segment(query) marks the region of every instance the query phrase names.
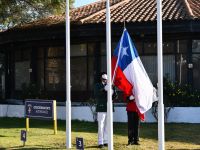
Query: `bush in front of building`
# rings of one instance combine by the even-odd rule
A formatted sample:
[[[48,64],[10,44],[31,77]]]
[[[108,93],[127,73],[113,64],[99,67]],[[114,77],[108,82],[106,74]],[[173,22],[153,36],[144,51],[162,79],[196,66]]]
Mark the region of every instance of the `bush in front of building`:
[[[177,82],[173,82],[168,79],[169,78],[164,78],[164,90],[163,88],[164,96],[164,103],[166,107],[200,107],[200,91],[197,90],[192,88],[192,86],[188,84],[183,84],[185,85],[180,84]]]
[[[48,97],[46,92],[45,92],[39,88],[38,87],[36,84],[32,83],[27,83],[29,84],[23,83],[21,86],[22,91],[20,95],[20,98],[23,99],[43,99]]]

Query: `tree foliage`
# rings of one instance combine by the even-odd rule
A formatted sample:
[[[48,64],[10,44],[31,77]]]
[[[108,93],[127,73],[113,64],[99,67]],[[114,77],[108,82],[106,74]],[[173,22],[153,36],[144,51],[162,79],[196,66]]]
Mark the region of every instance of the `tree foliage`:
[[[51,15],[55,15],[61,14],[65,12],[65,4],[66,0],[0,0],[0,30],[7,29],[14,26],[18,24],[26,23],[35,20],[33,19],[37,19],[45,17]],[[70,7],[74,6],[73,5],[74,0],[70,0]]]

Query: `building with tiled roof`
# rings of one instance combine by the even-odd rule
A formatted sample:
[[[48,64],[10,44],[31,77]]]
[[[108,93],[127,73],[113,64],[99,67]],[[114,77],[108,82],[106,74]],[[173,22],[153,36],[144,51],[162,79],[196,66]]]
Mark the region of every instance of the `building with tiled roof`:
[[[52,98],[61,101],[65,101],[65,15],[59,16],[52,16],[14,27],[6,31],[0,33],[0,66],[1,68],[0,75],[4,80],[1,81],[2,88],[0,91],[2,98],[14,98],[18,99],[24,97],[21,85],[31,83],[37,85],[38,91],[45,93],[46,98]],[[196,89],[200,89],[200,80],[197,79],[200,75],[200,68],[198,64],[200,63],[200,0],[163,0],[163,22],[164,76],[168,77],[171,81],[176,81],[182,84],[190,84]],[[70,14],[71,24],[71,63],[72,85],[72,101],[80,101],[87,100],[92,97],[94,83],[98,81],[98,74],[102,71],[106,71],[106,58],[105,54],[106,30],[105,22],[106,16],[106,4],[105,0],[100,1],[71,10]],[[157,83],[157,61],[156,57],[157,53],[156,44],[156,0],[110,0],[112,37],[112,50],[116,46],[125,25],[130,34],[133,39],[143,63],[154,85]]]

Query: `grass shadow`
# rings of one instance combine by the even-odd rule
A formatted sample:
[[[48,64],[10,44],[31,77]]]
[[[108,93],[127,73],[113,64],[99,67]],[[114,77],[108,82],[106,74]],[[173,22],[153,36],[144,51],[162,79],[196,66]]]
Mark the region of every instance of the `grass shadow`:
[[[190,143],[198,145],[200,145],[200,134],[196,133],[200,130],[200,124],[182,124],[168,123],[166,124],[165,125],[165,140],[168,141],[175,141]],[[156,123],[141,123],[140,132],[140,137],[146,139],[150,139],[157,140],[158,138],[158,124]],[[72,132],[98,133],[97,132],[97,123],[92,122],[76,121],[72,121]],[[10,129],[8,128],[25,128],[25,119],[13,118],[0,118],[0,123],[1,121],[0,128]],[[53,121],[40,120],[30,119],[30,128],[38,128],[53,129]],[[124,138],[127,138],[127,123],[115,123],[113,124],[114,134],[117,135],[124,136]],[[61,120],[58,120],[58,130],[61,131],[66,131],[66,122]],[[4,135],[0,135],[0,137],[5,137]]]
[[[98,148],[98,146],[97,145],[94,145],[90,146],[84,146],[85,150],[86,149],[92,148],[90,149],[94,148]]]
[[[172,123],[168,124],[165,124],[165,132],[166,138],[165,136],[165,141],[177,141],[182,142],[195,144],[200,146],[200,133],[199,135],[200,128],[200,124],[196,124],[182,123]]]
[[[36,145],[33,147],[27,146],[29,147],[23,146],[16,146],[5,148],[0,148],[0,150],[6,150],[10,149],[15,150],[32,150],[43,149],[47,150],[48,148],[50,150],[51,149],[55,150],[53,149],[60,149],[60,148],[54,147],[44,147],[44,145]],[[64,147],[61,149],[65,149],[65,147]]]

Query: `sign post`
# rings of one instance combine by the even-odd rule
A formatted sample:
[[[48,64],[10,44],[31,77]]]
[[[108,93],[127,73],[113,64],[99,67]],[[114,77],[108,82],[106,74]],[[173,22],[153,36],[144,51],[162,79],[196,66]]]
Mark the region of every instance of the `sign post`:
[[[76,137],[76,149],[79,150],[84,150],[84,147],[83,138],[79,137]]]
[[[54,107],[53,112],[54,127],[54,133],[56,136],[57,132],[57,112],[56,105],[56,101],[54,99],[53,104],[53,109]]]
[[[25,133],[28,133],[24,130],[21,130],[21,141],[23,141],[23,146],[25,146],[25,143],[27,138],[27,134]]]
[[[25,109],[26,125],[26,131],[29,131],[29,118],[43,119],[47,119],[55,121],[54,122],[54,134],[57,134],[57,117],[56,104],[56,100],[40,100],[33,99],[29,100],[26,100],[25,103]]]
[[[28,133],[29,129],[29,118],[26,118],[26,130]]]

